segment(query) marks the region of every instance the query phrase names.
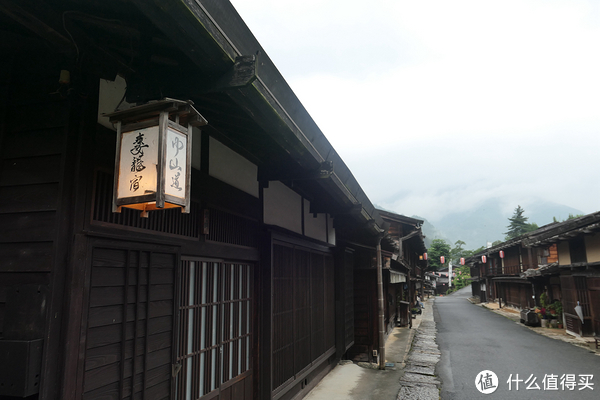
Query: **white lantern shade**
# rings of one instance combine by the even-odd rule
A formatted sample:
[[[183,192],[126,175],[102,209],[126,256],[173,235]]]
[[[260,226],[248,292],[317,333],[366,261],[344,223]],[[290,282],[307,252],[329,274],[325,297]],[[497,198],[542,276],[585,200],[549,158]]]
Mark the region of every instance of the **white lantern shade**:
[[[207,121],[192,107],[192,103],[173,99],[167,99],[109,114],[110,121],[117,124],[117,148],[115,164],[115,176],[113,206],[113,212],[120,212],[121,206],[142,210],[142,216],[147,216],[147,211],[169,208],[181,207],[183,212],[189,212],[191,176],[191,144],[192,127],[206,125]]]

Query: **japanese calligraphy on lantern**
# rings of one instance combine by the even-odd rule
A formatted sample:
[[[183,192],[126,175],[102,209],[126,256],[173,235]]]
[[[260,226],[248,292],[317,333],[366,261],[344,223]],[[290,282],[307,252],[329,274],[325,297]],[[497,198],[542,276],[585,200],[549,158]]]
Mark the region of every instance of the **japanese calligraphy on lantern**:
[[[158,127],[147,128],[123,133],[121,141],[120,156],[118,191],[118,197],[121,198],[141,196],[156,192],[157,184],[158,142]]]
[[[182,198],[186,198],[186,177],[187,137],[183,134],[172,129],[168,129],[166,137],[166,167],[164,168],[165,174],[165,193],[177,197]]]

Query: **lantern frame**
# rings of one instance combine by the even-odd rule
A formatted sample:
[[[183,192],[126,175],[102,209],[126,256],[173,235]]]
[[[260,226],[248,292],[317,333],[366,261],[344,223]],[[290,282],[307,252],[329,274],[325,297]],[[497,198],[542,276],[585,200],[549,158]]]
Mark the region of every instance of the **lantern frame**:
[[[147,217],[149,211],[181,207],[183,213],[190,213],[191,185],[192,128],[207,125],[207,121],[193,106],[193,102],[166,98],[162,100],[152,102],[125,110],[112,113],[106,115],[112,123],[116,123],[117,133],[117,139],[115,159],[115,173],[113,187],[113,212],[120,213],[122,207],[140,210],[142,217]],[[149,153],[150,160],[156,154],[156,176],[152,170],[152,163],[142,168],[150,167],[148,172],[151,180],[155,177],[155,185],[151,183],[147,192],[136,196],[122,196],[119,187],[119,181],[126,178],[120,175],[123,170],[122,161],[122,147],[125,136],[136,132],[141,133],[147,133],[152,137],[156,136],[156,149]],[[172,164],[173,159],[168,160],[168,138],[174,138],[184,144],[179,138],[185,138],[185,165],[179,165],[179,159],[175,159],[176,165]],[[183,182],[179,183],[177,174],[177,189],[186,191],[182,197],[168,193],[167,181],[168,167],[172,170],[176,168],[185,174]]]

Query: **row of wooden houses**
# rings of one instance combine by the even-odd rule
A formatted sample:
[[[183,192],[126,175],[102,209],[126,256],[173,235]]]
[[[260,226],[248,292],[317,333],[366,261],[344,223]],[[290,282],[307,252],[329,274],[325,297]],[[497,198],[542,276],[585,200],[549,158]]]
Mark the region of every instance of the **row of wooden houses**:
[[[44,0],[7,0],[0,8],[0,190],[0,397],[42,399],[287,399],[304,397],[342,358],[382,363],[385,338],[396,324],[409,324],[409,311],[423,287],[427,262],[419,258],[426,250],[419,220],[376,209],[230,3],[222,0]]]
[[[578,336],[589,336],[600,335],[600,211],[562,222],[550,224],[482,251],[467,260],[471,268],[473,294],[483,301],[498,301],[502,306],[506,305],[525,310],[543,307],[542,297],[547,305],[559,301],[562,307],[562,321],[568,333]]]

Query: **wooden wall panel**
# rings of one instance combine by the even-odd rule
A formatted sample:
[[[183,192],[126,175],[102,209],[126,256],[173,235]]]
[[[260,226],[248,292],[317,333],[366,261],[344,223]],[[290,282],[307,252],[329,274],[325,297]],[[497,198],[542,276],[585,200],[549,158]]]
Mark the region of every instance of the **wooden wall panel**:
[[[47,70],[29,74],[23,70],[27,68],[27,61],[21,64],[16,61],[10,68],[3,68],[2,80],[7,78],[0,91],[0,116],[10,115],[10,118],[0,118],[0,320],[0,332],[2,332],[6,305],[3,296],[8,287],[39,282],[50,285],[50,272],[55,271],[54,266],[59,237],[57,212],[60,201],[60,186],[64,181],[64,163],[71,110],[71,101],[49,96],[46,88],[51,84],[56,91],[56,75]],[[62,295],[61,289],[48,298],[48,307],[55,313],[62,302],[53,300]],[[57,383],[51,377],[56,371],[44,371],[45,390],[49,391]],[[52,345],[44,344],[44,354],[57,354],[57,336],[52,336]],[[56,318],[56,326],[60,326],[60,320]],[[56,366],[56,357],[52,356],[52,361]],[[46,69],[53,61],[47,60]],[[32,65],[31,59],[28,54],[28,64]]]
[[[354,262],[353,255],[347,254],[345,258],[345,263],[344,267],[345,271],[345,284],[344,291],[345,305],[344,316],[345,324],[344,322],[345,330],[345,341],[344,345],[346,350],[354,343],[354,274]]]
[[[49,272],[53,262],[54,244],[51,240],[47,242],[19,243],[0,243],[0,272]]]
[[[174,279],[177,256],[172,253],[137,250],[133,244],[131,249],[121,248],[97,247],[93,249],[89,308],[86,331],[85,369],[83,379],[83,398],[122,398],[126,396],[153,398],[169,398],[171,388],[171,365],[173,361],[174,293]]]
[[[7,136],[3,144],[3,153],[6,158],[26,158],[57,155],[62,154],[65,143],[64,125],[59,127],[37,130],[20,131],[18,134]]]
[[[354,283],[354,297],[353,301],[354,305],[354,344],[348,351],[348,357],[357,361],[370,361],[372,358],[371,351],[374,345],[373,327],[377,328],[376,319],[376,315],[374,314],[375,306],[373,296],[376,286],[376,278],[375,271],[369,271],[355,270]]]
[[[284,244],[273,244],[273,283],[272,374],[273,378],[272,391],[280,392],[297,379],[318,366],[324,355],[335,347],[335,289],[333,256],[323,252],[313,251],[303,247]]]

